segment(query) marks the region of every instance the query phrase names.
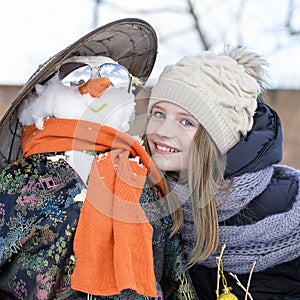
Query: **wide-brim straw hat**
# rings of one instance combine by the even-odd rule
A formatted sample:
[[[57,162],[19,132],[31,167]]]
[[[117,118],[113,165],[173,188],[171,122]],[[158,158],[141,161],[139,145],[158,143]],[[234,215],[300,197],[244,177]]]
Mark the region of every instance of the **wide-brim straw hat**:
[[[132,18],[118,20],[95,29],[52,57],[42,65],[38,69],[30,78],[13,101],[11,105],[4,115],[0,122],[0,169],[17,160],[22,157],[21,140],[21,131],[22,127],[18,119],[18,112],[20,105],[27,95],[33,91],[36,84],[42,84],[54,74],[59,66],[64,60],[73,55],[82,56],[105,56],[111,58],[127,68],[131,74],[145,82],[150,75],[156,59],[157,51],[157,38],[156,33],[150,24],[140,19]]]

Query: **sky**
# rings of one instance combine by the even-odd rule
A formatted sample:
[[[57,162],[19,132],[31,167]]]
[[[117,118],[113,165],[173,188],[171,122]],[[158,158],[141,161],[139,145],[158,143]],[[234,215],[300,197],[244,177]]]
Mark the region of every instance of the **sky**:
[[[38,67],[39,64],[43,64],[47,59],[66,47],[94,28],[93,19],[94,0],[90,0],[12,0],[0,2],[0,35],[1,39],[0,52],[0,84],[23,85]],[[239,6],[240,0],[193,0],[200,13],[202,24],[206,24],[207,31],[216,51],[220,51],[225,43],[236,43],[240,32],[245,32],[243,42],[258,53],[264,55],[270,63],[270,83],[273,88],[300,88],[300,68],[296,68],[296,63],[300,49],[300,42],[293,40],[287,40],[285,33],[276,28],[276,23],[282,21],[282,12],[285,8],[286,0],[247,0],[247,15],[239,15]],[[114,20],[129,17],[138,17],[150,23],[156,31],[159,39],[157,60],[151,76],[156,79],[165,65],[176,62],[183,56],[189,54],[196,54],[202,50],[199,38],[192,29],[192,19],[183,13],[186,8],[186,0],[150,0],[125,0],[119,1],[115,0],[107,1],[103,3],[98,11],[98,27]],[[243,17],[239,27],[234,26],[237,17]],[[300,8],[300,0],[295,0],[297,4]],[[256,13],[258,5],[260,14]],[[150,8],[155,11],[149,13]]]

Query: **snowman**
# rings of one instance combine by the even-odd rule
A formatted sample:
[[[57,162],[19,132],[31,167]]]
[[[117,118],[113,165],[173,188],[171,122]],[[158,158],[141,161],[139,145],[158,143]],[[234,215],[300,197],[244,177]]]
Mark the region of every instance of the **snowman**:
[[[144,147],[139,137],[130,136],[128,132],[135,116],[136,94],[150,74],[155,61],[157,44],[155,32],[149,24],[139,19],[126,19],[113,22],[92,31],[50,59],[29,79],[0,122],[0,226],[0,299],[197,299],[186,269],[178,234],[169,237],[172,222],[165,198],[165,188],[160,174]]]

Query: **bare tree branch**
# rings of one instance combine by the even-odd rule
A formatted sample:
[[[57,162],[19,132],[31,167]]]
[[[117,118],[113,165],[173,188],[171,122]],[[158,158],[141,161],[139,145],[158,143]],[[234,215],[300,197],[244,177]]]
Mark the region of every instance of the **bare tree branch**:
[[[101,4],[102,4],[103,0],[93,0],[94,2],[93,16],[92,27],[95,28],[97,27],[99,23],[98,16],[98,9]]]
[[[206,37],[201,28],[199,19],[200,19],[198,15],[195,12],[194,7],[191,1],[192,0],[187,0],[189,9],[189,13],[190,13],[194,21],[195,25],[196,32],[197,32],[200,38],[202,44],[204,48],[204,50],[209,50],[211,45],[210,44],[207,40]]]
[[[288,9],[287,13],[286,24],[285,25],[287,29],[289,34],[293,36],[294,35],[298,35],[300,34],[300,30],[298,30],[294,29],[292,23],[294,16],[295,9],[295,5],[294,0],[289,0],[288,3]]]

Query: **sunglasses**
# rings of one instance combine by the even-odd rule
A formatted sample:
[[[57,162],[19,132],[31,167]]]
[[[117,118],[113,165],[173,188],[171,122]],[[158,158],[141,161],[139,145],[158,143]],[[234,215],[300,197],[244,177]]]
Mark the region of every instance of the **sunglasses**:
[[[85,63],[77,62],[69,62],[61,65],[58,70],[58,76],[63,85],[70,87],[79,87],[85,84],[91,79],[93,67]],[[112,63],[106,63],[99,66],[98,69],[99,76],[107,78],[110,80],[112,86],[117,88],[124,87],[128,88],[128,92],[130,92],[132,78],[128,70],[123,66],[118,64]]]

